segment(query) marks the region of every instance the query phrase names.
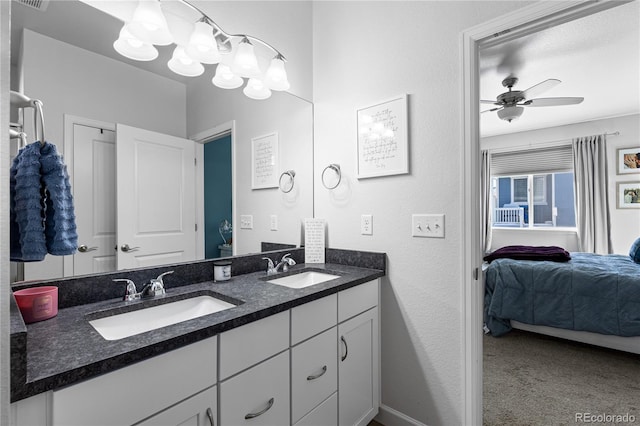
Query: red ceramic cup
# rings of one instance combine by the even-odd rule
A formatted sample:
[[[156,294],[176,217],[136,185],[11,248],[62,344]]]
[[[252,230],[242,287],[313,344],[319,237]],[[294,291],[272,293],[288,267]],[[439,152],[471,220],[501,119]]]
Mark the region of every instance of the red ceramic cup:
[[[48,319],[56,316],[58,312],[58,288],[54,286],[42,286],[15,291],[13,294],[24,319],[25,323],[31,323]]]

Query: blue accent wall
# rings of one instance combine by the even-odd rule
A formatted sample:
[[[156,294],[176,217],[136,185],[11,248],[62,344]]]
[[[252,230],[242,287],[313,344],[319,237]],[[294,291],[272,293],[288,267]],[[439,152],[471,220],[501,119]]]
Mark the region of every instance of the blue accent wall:
[[[221,256],[218,246],[224,242],[219,233],[219,223],[225,219],[232,221],[232,180],[231,147],[231,136],[229,135],[217,140],[204,144],[204,211],[205,255],[205,259],[217,258]]]

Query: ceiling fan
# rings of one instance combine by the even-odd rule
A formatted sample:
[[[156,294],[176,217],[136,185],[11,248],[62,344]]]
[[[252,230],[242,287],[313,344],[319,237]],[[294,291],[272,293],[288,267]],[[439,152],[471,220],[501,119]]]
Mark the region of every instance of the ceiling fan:
[[[483,111],[481,113],[497,111],[498,117],[503,120],[510,122],[520,117],[524,111],[524,107],[539,107],[569,105],[577,104],[581,103],[584,99],[583,97],[564,97],[542,98],[533,98],[536,96],[558,85],[561,81],[557,79],[548,79],[529,88],[523,91],[516,90],[512,90],[518,81],[518,77],[510,76],[502,80],[502,85],[509,90],[497,96],[496,101],[480,100],[480,103],[498,105],[498,107]]]

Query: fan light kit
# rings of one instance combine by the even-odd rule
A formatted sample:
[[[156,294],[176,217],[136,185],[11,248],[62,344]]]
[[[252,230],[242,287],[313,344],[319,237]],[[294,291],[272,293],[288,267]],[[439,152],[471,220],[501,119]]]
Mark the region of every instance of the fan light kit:
[[[290,86],[284,64],[286,59],[278,50],[260,39],[247,35],[231,35],[226,33],[202,11],[185,0],[139,0],[130,19],[124,23],[118,38],[113,45],[116,51],[127,58],[139,61],[151,61],[157,58],[159,54],[156,46],[164,46],[175,44],[173,54],[167,65],[176,74],[191,77],[202,75],[205,71],[203,64],[217,64],[212,83],[219,88],[234,89],[240,87],[247,80],[243,93],[251,99],[266,99],[271,96],[272,90],[281,91],[288,90]],[[195,22],[190,22],[181,15],[162,8],[169,3],[185,5],[202,16]],[[266,48],[273,56],[265,72],[261,71],[255,51],[254,43]]]
[[[510,122],[519,118],[523,114],[525,107],[539,107],[569,105],[577,104],[581,103],[584,99],[583,97],[565,97],[543,98],[533,98],[536,96],[558,85],[561,81],[557,79],[548,79],[523,91],[516,90],[512,90],[513,86],[518,82],[518,78],[510,76],[502,80],[502,85],[508,89],[508,91],[497,96],[496,101],[483,100],[479,101],[484,104],[490,104],[497,105],[498,107],[483,111],[481,113],[497,111],[497,114],[500,119]]]

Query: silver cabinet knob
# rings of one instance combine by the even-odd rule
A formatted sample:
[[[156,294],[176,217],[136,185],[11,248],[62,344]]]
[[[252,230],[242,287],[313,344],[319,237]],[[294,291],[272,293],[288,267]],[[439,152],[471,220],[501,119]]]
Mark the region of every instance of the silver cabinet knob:
[[[84,253],[96,250],[99,248],[97,247],[87,247],[87,246],[83,244],[84,245],[80,245],[77,250],[82,253]]]
[[[141,247],[131,247],[127,244],[123,244],[121,247],[121,250],[124,252],[131,252],[136,251]]]

